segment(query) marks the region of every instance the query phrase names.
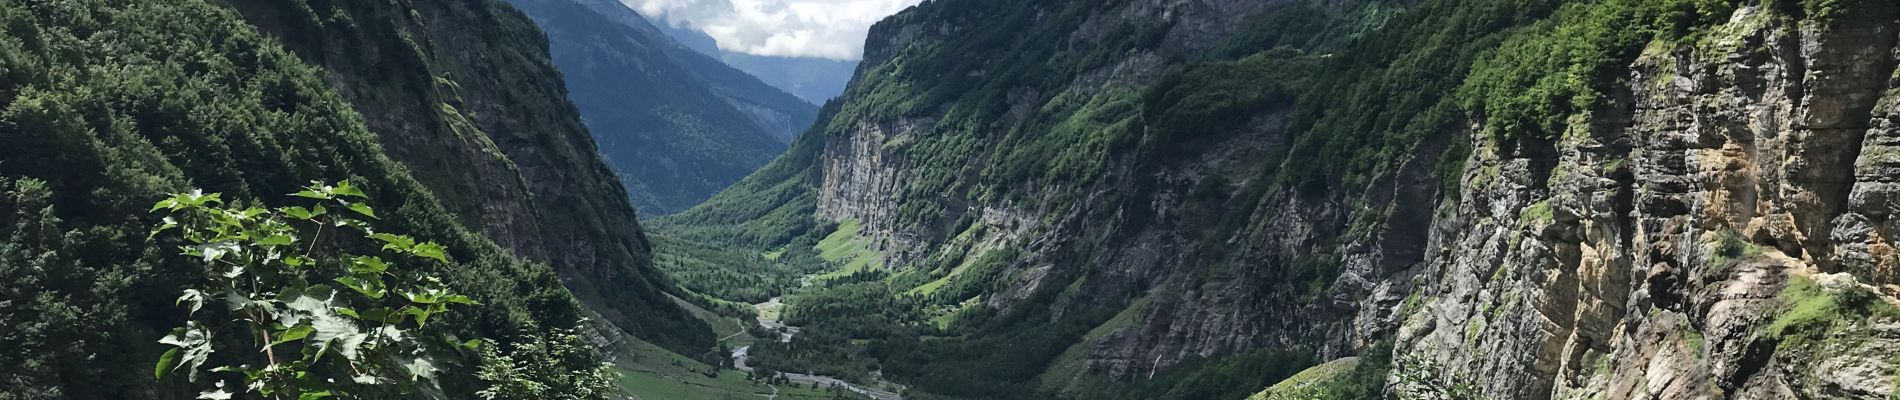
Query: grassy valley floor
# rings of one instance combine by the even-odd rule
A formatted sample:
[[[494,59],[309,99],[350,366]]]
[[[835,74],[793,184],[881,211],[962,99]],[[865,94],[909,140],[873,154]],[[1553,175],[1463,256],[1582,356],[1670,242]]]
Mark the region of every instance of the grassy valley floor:
[[[648,343],[636,341],[622,349],[620,359],[614,363],[621,376],[618,383],[622,389],[634,399],[647,400],[723,400],[782,399],[786,400],[825,399],[863,399],[864,397],[840,389],[816,388],[808,384],[769,385],[748,379],[747,373],[729,368],[720,370],[714,377],[705,373],[715,367],[694,359],[670,352]]]

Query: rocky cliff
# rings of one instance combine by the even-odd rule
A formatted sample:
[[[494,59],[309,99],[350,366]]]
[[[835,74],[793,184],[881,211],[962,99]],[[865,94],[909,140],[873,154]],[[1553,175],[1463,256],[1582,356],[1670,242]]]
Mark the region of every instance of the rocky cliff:
[[[1400,397],[1579,398],[1888,398],[1894,394],[1896,334],[1892,263],[1884,220],[1897,206],[1889,201],[1895,51],[1900,9],[1886,2],[1857,2],[1827,18],[1791,19],[1768,7],[1741,6],[1695,43],[1654,43],[1618,73],[1611,104],[1580,116],[1554,141],[1473,156],[1464,175],[1464,202],[1444,204],[1421,276],[1422,312],[1405,316],[1398,336]]]
[[[925,4],[878,24],[868,41],[865,62],[837,108],[779,164],[678,221],[742,222],[741,233],[796,212],[834,221],[854,220],[892,268],[886,282],[966,326],[960,348],[1012,354],[942,364],[1016,371],[984,375],[1082,398],[1108,381],[1137,384],[1262,349],[1293,351],[1321,361],[1359,354],[1379,390],[1398,398],[1885,398],[1893,392],[1895,310],[1888,199],[1896,36],[1894,6],[1884,1],[1425,1],[1359,2],[1130,0],[1041,3],[943,0]],[[778,212],[729,207],[733,200],[777,198]],[[1067,350],[1044,354],[1011,342],[1058,343]],[[919,389],[956,391],[923,373]],[[973,397],[1028,390],[1015,385]]]

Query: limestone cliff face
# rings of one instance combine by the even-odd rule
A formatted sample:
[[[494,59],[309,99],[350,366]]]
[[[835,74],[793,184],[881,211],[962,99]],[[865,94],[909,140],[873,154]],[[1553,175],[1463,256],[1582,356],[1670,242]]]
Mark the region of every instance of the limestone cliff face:
[[[1857,320],[1803,344],[1773,338],[1765,327],[1783,316],[1786,288],[1796,279],[1814,281],[1828,292],[1874,289],[1894,296],[1891,254],[1884,220],[1897,206],[1885,199],[1893,176],[1891,149],[1896,28],[1900,12],[1891,4],[1866,1],[1841,18],[1825,23],[1792,24],[1759,7],[1743,7],[1709,39],[1692,45],[1654,45],[1630,67],[1616,106],[1576,120],[1563,137],[1539,150],[1530,145],[1501,155],[1482,151],[1468,163],[1464,201],[1444,206],[1449,215],[1434,224],[1439,235],[1423,271],[1425,307],[1406,317],[1398,337],[1400,357],[1396,393],[1405,398],[1887,398],[1892,394],[1897,327],[1891,320]]]
[[[886,151],[883,144],[895,137],[915,134],[927,121],[901,119],[893,121],[862,122],[847,135],[826,137],[817,187],[818,196],[817,211],[819,216],[835,220],[860,219],[881,235],[895,238],[899,243],[889,248],[894,250],[916,244],[915,233],[907,231],[896,223],[896,213],[905,175],[901,154],[892,154]]]

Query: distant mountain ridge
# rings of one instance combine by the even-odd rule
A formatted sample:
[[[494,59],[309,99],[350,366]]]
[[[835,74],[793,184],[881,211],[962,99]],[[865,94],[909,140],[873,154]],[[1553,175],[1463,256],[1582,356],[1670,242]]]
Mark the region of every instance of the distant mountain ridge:
[[[721,53],[721,59],[733,67],[752,74],[762,80],[811,102],[821,103],[841,95],[860,62],[806,57],[791,57],[761,56],[727,51]]]
[[[547,34],[554,63],[559,67],[584,120],[643,215],[662,215],[689,207],[751,172],[784,150],[787,142],[814,120],[817,107],[675,41],[639,14],[614,0],[513,0],[509,1],[536,21]]]
[[[675,27],[663,22],[655,21],[654,25],[683,45],[702,54],[719,59],[732,67],[748,73],[767,83],[815,104],[821,104],[842,94],[859,64],[858,60],[839,60],[811,57],[760,56],[724,50],[718,47],[716,40],[702,32],[688,27]]]

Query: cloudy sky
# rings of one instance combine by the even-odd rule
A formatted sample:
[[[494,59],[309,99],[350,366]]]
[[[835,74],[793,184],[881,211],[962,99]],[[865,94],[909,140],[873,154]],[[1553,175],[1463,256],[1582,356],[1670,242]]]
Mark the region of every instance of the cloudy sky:
[[[843,60],[855,60],[861,57],[862,45],[870,26],[878,20],[918,3],[922,0],[620,0],[643,14],[674,26],[693,27],[713,37],[724,50],[757,55],[815,57]]]

